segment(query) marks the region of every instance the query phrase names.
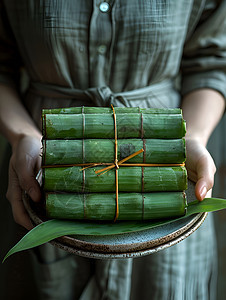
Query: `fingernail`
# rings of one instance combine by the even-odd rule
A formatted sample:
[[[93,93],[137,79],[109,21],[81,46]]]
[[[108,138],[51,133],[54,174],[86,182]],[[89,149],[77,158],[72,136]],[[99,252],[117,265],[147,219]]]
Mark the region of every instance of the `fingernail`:
[[[205,185],[201,190],[200,194],[202,201],[204,199],[207,193],[207,189]]]

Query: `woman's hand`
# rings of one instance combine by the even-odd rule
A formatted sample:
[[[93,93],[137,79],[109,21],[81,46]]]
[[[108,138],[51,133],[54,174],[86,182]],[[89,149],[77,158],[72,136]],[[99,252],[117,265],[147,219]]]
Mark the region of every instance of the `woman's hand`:
[[[213,160],[206,148],[199,139],[195,138],[194,139],[188,138],[186,141],[186,149],[187,153],[186,166],[188,172],[188,176],[192,181],[196,182],[195,193],[197,199],[201,201],[205,198],[208,191],[213,188],[214,181],[214,177],[216,170],[216,168]]]
[[[9,179],[7,195],[6,195],[10,203],[11,203],[14,220],[19,224],[28,229],[30,229],[33,227],[23,204],[22,199],[22,192],[26,191],[33,201],[36,202],[40,201],[41,197],[41,192],[39,184],[36,179],[36,176],[41,167],[41,134],[40,137],[26,136],[22,136],[12,148],[13,152],[10,160],[9,171]]]

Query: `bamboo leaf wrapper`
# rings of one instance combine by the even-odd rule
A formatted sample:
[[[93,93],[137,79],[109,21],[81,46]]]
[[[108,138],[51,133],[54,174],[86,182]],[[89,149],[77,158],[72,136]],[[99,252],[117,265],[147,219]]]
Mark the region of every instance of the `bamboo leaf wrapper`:
[[[46,208],[47,216],[51,218],[70,219],[105,220],[114,220],[116,203],[115,202],[115,194],[110,193],[106,194],[93,193],[89,194],[74,194],[72,193],[68,194],[46,193]],[[185,193],[181,192],[161,193],[147,193],[143,194],[139,193],[119,193],[119,213],[118,220],[136,220],[159,219],[170,217],[182,216],[185,214],[187,205]]]
[[[113,162],[115,157],[114,140],[106,139],[89,139],[85,140],[43,140],[43,165],[68,164],[95,163],[109,163]],[[149,139],[145,140],[137,139],[123,139],[118,141],[118,159],[120,160],[143,148],[144,152],[129,160],[129,163],[168,163],[179,164],[184,162],[186,157],[185,150],[185,143],[184,139],[172,139],[168,140],[156,139]]]
[[[43,116],[43,136],[47,139],[70,139],[93,138],[114,138],[114,126],[113,117],[109,114],[105,114],[48,114]],[[125,114],[117,114],[117,132],[118,138],[162,138],[171,139],[182,138],[185,134],[185,122],[182,117],[182,114],[149,114],[131,113]]]
[[[119,192],[143,192],[168,191],[184,191],[187,187],[187,173],[185,167],[121,167],[118,171],[119,181]],[[56,191],[85,193],[114,192],[116,183],[115,180],[115,170],[111,170],[102,176],[98,176],[95,172],[95,170],[100,170],[102,167],[89,168],[81,171],[81,167],[59,167],[55,168],[43,168],[44,188],[45,191]]]
[[[46,115],[47,114],[83,114],[81,113],[88,114],[111,114],[112,116],[112,108],[108,107],[69,107],[67,108],[43,109],[42,112],[42,116]],[[157,108],[149,108],[129,107],[116,107],[114,108],[116,113],[123,113],[125,114],[134,113],[157,114],[182,114],[182,110],[179,108],[168,108],[170,109],[164,108],[165,109]]]

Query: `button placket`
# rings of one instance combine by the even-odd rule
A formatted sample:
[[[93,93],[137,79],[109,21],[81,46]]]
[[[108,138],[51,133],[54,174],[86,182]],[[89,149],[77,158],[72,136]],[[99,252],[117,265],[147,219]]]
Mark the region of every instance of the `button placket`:
[[[107,1],[93,0],[93,10],[90,22],[89,47],[89,55],[90,59],[89,61],[90,75],[91,73],[90,80],[90,85],[105,84],[106,80],[107,80],[107,76],[106,72],[108,64],[107,60],[109,59],[108,51],[111,45],[112,36],[111,11],[111,6]]]

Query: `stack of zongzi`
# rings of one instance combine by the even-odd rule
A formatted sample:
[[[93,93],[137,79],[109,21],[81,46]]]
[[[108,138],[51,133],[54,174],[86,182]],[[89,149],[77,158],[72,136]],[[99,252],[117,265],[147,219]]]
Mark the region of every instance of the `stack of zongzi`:
[[[47,215],[52,218],[73,219],[114,220],[116,211],[116,192],[118,199],[118,220],[132,220],[153,219],[180,216],[185,214],[186,206],[186,197],[184,191],[187,187],[187,173],[183,164],[185,160],[185,142],[183,138],[185,134],[185,122],[180,109],[151,109],[129,108],[115,108],[115,122],[112,108],[75,107],[75,108],[43,110],[43,186],[45,193]],[[100,172],[109,165],[113,165],[107,172]],[[114,165],[116,157],[119,163]],[[124,164],[119,162],[125,158]],[[130,155],[134,157],[127,160]],[[137,151],[139,154],[133,156]]]

